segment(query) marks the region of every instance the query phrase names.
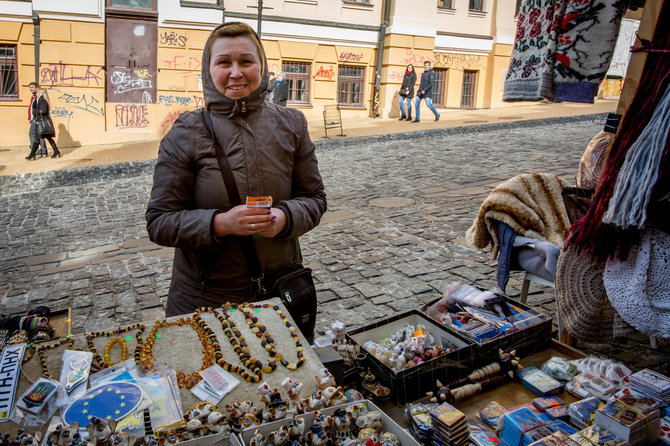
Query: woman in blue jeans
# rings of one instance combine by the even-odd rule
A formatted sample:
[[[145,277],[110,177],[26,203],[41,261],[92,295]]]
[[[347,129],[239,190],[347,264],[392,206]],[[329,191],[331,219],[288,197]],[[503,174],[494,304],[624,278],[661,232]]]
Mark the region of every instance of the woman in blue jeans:
[[[412,64],[408,64],[405,72],[399,94],[399,102],[401,113],[399,120],[404,120],[411,121],[412,99],[414,95],[414,88],[417,77],[414,68]],[[407,108],[407,113],[405,113],[404,102],[406,102]]]

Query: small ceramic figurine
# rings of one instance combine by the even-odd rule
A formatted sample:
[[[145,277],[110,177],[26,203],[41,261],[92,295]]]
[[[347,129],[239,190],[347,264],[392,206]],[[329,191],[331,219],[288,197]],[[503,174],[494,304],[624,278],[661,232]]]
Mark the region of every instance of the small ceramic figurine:
[[[285,390],[289,399],[289,403],[288,412],[292,415],[296,415],[304,413],[304,406],[300,399],[300,394],[304,385],[297,380],[287,377],[280,383]]]
[[[172,445],[177,444],[181,441],[175,430],[171,429],[167,431],[166,431],[164,435],[164,439],[161,443],[161,444],[166,445]]]
[[[383,432],[379,437],[379,441],[382,445],[383,446],[400,446],[400,442],[397,436],[391,432]]]
[[[335,438],[334,440],[336,444],[341,444],[348,440],[354,439],[353,431],[354,421],[352,413],[346,411],[342,409],[337,409],[333,414],[335,430]]]
[[[322,391],[317,391],[319,392],[315,392],[307,398],[303,400],[303,404],[305,409],[305,411],[309,412],[325,408],[327,405],[327,399],[323,396]]]
[[[267,437],[267,443],[276,446],[283,446],[289,443],[289,432],[288,428],[285,424],[275,431],[271,432]]]
[[[89,436],[87,444],[101,446],[106,444],[115,430],[117,422],[113,419],[108,421],[94,416],[86,427]]]
[[[288,432],[290,441],[293,442],[298,441],[299,443],[303,443],[305,426],[305,420],[301,417],[293,417],[287,426],[288,428]]]
[[[113,433],[108,442],[109,446],[133,446],[137,437],[136,435],[130,435],[124,432]]]
[[[254,434],[249,441],[249,446],[265,446],[266,444],[266,440],[264,435],[257,429]]]
[[[69,426],[57,425],[56,430],[48,434],[47,438],[53,445],[58,446],[68,446],[72,444],[74,440],[74,435],[78,434],[79,428],[79,424],[75,422]]]
[[[328,370],[327,368],[323,368],[319,370],[318,375],[315,376],[319,390],[323,390],[327,387],[332,386],[336,386],[335,380],[332,374]]]
[[[238,419],[238,422],[242,430],[249,428],[255,425],[257,425],[256,426],[261,424],[261,420],[258,419],[254,414],[250,413],[246,413]]]
[[[313,446],[325,446],[329,442],[329,438],[326,432],[322,426],[318,425],[313,425],[310,429],[310,431],[306,434],[307,442]]]
[[[41,432],[37,432],[33,435],[28,434],[26,430],[22,429],[18,429],[17,434],[17,438],[11,442],[11,445],[22,446],[37,446],[41,443],[42,437]]]
[[[360,444],[366,444],[369,440],[373,440],[373,444],[377,442],[377,433],[375,429],[369,428],[364,428],[360,430],[358,434],[357,439]]]
[[[214,411],[208,415],[207,420],[205,426],[209,432],[216,433],[222,433],[222,432],[230,434],[231,429],[230,426],[230,420],[224,415],[218,411]]]
[[[380,412],[368,412],[367,414],[357,417],[355,422],[358,427],[362,429],[365,428],[371,428],[378,432],[382,429],[382,417]]]
[[[313,425],[320,426],[324,428],[328,432],[330,432],[332,426],[334,425],[335,421],[333,417],[329,415],[327,416],[323,413],[317,410],[318,411],[314,411],[313,420]]]
[[[327,401],[327,407],[331,407],[337,405],[346,403],[348,401],[344,395],[344,389],[340,386],[337,387],[329,386],[322,392]]]
[[[200,418],[191,418],[193,419],[188,419],[187,423],[185,427],[186,432],[182,436],[182,440],[189,440],[203,436],[203,424]]]

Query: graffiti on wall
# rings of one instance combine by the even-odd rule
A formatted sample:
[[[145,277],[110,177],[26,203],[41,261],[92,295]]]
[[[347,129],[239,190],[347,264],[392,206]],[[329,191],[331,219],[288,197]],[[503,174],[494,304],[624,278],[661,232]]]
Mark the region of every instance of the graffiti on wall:
[[[166,95],[159,95],[157,103],[164,105],[167,107],[176,106],[180,106],[196,108],[204,106],[204,97],[196,95],[188,96]]]
[[[72,104],[72,108],[80,109],[98,116],[104,116],[104,107],[102,103],[93,96],[84,94],[80,95],[75,95],[67,93],[63,93],[57,98],[66,104]]]
[[[150,123],[148,117],[148,106],[144,104],[117,104],[115,107],[115,125],[117,129],[138,128],[146,128]]]
[[[362,61],[363,57],[363,53],[342,52],[339,55],[339,60],[342,61]]]
[[[122,71],[115,71],[111,73],[110,83],[114,86],[114,93],[121,94],[135,90],[144,90],[152,88],[152,83],[151,79],[137,76],[136,72],[132,75]]]
[[[402,80],[404,76],[404,72],[396,71],[389,71],[387,77],[388,80]]]
[[[159,39],[160,44],[170,46],[182,48],[186,48],[187,37],[184,35],[178,34],[174,31],[168,32],[167,31],[160,34]]]
[[[197,58],[190,56],[175,56],[171,58],[163,60],[161,68],[175,69],[190,70],[201,70],[201,60]]]
[[[313,75],[313,79],[322,79],[333,80],[334,74],[334,70],[332,65],[331,64],[329,68],[327,68],[322,65],[317,70],[314,76]]]
[[[425,61],[430,61],[434,67],[441,68],[449,68],[462,70],[465,69],[484,69],[486,65],[482,63],[482,57],[477,55],[465,54],[437,53],[433,53],[433,60],[416,53],[412,50],[408,49],[404,61],[405,64],[411,64],[415,66],[415,68],[420,68]]]
[[[163,122],[161,124],[162,134],[164,135],[171,127],[177,119],[181,113],[181,111],[172,111],[167,114],[164,118]]]
[[[40,71],[40,84],[45,88],[52,88],[56,86],[99,86],[104,76],[104,69],[101,67],[91,67],[90,65],[85,67],[69,67],[61,62],[44,67]]]

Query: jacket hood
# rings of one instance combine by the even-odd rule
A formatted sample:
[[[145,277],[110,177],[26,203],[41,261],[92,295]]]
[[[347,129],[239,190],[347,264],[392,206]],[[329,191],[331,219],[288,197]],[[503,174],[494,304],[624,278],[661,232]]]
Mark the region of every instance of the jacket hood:
[[[236,115],[252,111],[261,107],[265,101],[269,79],[267,60],[262,43],[260,44],[263,70],[263,74],[259,88],[246,97],[239,99],[232,99],[227,97],[217,90],[214,84],[209,71],[209,64],[211,56],[210,47],[210,42],[215,32],[227,24],[223,24],[213,30],[206,42],[203,52],[201,72],[203,93],[206,107],[211,110],[213,114],[220,114],[232,119]],[[260,43],[260,39],[254,34],[258,40]]]

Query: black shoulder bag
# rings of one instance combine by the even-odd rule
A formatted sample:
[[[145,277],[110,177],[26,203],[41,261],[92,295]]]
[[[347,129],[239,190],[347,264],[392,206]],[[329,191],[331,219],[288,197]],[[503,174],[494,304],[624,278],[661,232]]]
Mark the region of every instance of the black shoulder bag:
[[[248,235],[240,238],[250,271],[251,277],[256,286],[257,295],[262,299],[273,297],[279,297],[291,315],[293,319],[305,337],[311,337],[314,329],[317,309],[317,299],[316,292],[310,269],[298,264],[289,267],[269,277],[264,277],[252,239]],[[203,113],[204,122],[215,144],[217,159],[230,202],[233,207],[242,203],[231,168],[222,148],[215,137],[212,120],[209,110],[205,109]]]

